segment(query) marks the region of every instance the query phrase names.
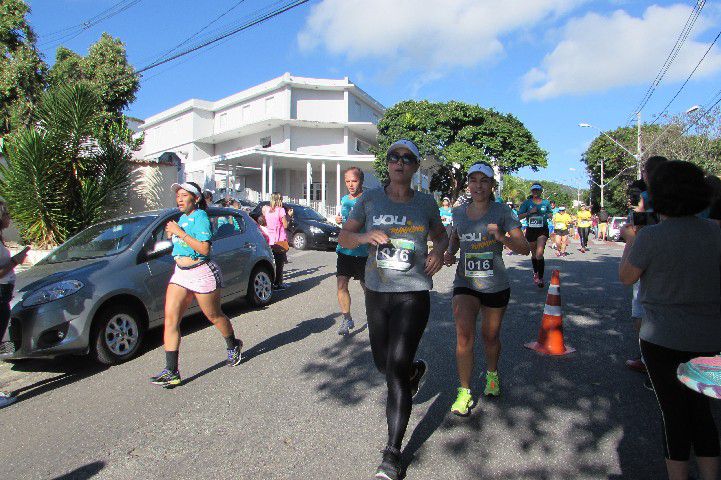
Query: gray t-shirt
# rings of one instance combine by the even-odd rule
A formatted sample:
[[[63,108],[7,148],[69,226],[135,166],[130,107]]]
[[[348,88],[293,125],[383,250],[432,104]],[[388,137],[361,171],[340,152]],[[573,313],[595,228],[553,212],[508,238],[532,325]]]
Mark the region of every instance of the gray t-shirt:
[[[488,210],[484,216],[479,219],[471,220],[467,214],[468,204],[457,207],[453,210],[453,224],[460,240],[459,260],[453,286],[469,288],[482,293],[495,293],[508,289],[510,285],[502,255],[503,244],[487,233],[487,224],[497,224],[500,230],[505,233],[521,226],[520,222],[507,205],[491,202]]]
[[[348,219],[358,221],[365,227],[366,231],[381,230],[390,238],[392,244],[376,247],[369,247],[369,253],[366,265],[365,284],[371,290],[381,292],[404,292],[429,290],[433,287],[431,278],[424,273],[427,254],[427,244],[429,231],[435,228],[443,228],[437,203],[431,195],[415,191],[412,199],[405,203],[395,203],[388,198],[383,188],[367,190],[357,201],[350,214]]]
[[[718,225],[710,221],[693,217],[667,218],[656,225],[647,226],[639,231],[628,258],[631,264],[642,270],[639,297],[645,310],[640,333],[641,339],[664,347],[682,351],[697,352],[721,351],[721,230]]]

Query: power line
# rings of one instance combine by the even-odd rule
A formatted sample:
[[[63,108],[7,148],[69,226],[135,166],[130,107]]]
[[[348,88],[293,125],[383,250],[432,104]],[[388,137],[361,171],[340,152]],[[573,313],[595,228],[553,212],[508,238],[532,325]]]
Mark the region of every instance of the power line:
[[[672,103],[678,96],[695,73],[715,44],[721,36],[721,30],[719,32],[706,51],[700,60],[693,69],[689,75],[675,94],[671,99],[666,105],[661,113],[654,120],[650,125],[654,125],[658,120],[668,109]]]
[[[675,43],[654,80],[647,90],[639,104],[630,115],[627,125],[633,121],[633,117],[644,108],[653,95],[678,55],[683,45],[690,34],[705,4],[705,0],[697,0],[697,1]]]

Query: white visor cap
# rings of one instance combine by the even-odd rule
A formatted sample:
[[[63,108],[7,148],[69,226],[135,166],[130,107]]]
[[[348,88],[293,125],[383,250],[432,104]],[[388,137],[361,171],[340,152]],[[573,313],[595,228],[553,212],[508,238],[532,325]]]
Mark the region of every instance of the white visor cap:
[[[177,183],[172,184],[171,188],[176,194],[178,190],[182,189],[192,194],[197,197],[201,197],[201,193],[196,187],[189,183],[186,182],[181,184]]]
[[[474,173],[480,172],[490,178],[494,178],[494,171],[492,167],[486,164],[478,163],[471,166],[468,171],[468,178]]]

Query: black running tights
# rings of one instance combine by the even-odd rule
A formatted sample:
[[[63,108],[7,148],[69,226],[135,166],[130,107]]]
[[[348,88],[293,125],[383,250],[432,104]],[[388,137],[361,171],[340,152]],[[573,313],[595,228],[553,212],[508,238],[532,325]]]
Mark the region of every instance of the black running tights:
[[[400,449],[410,416],[412,405],[410,382],[414,357],[428,321],[430,310],[430,296],[428,291],[393,293],[377,292],[367,289],[366,294],[366,306],[371,348],[374,362],[378,370],[385,375],[388,390],[386,408],[386,413],[388,428],[388,445]]]
[[[688,461],[692,445],[696,457],[712,457],[719,456],[720,449],[718,433],[711,411],[709,398],[686,387],[677,379],[676,372],[678,365],[698,356],[714,356],[713,352],[685,352],[667,348],[641,340],[641,351],[660,407],[664,432],[663,445],[665,457],[670,460]]]
[[[580,227],[578,228],[579,236],[582,248],[586,248],[588,244],[588,240],[590,231],[590,227]]]

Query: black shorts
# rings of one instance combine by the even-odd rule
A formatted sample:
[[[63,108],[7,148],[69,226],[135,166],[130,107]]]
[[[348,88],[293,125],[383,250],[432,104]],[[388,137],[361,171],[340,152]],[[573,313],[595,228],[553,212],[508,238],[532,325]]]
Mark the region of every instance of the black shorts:
[[[525,235],[528,242],[536,242],[539,237],[544,236],[547,238],[550,236],[548,227],[537,228],[533,228],[529,227],[526,231]]]
[[[493,308],[502,308],[508,305],[510,298],[510,288],[494,293],[482,293],[466,287],[454,287],[453,292],[453,296],[460,295],[468,295],[473,296],[479,299],[482,306]]]
[[[364,283],[365,277],[365,268],[368,256],[352,256],[341,253],[337,253],[337,271],[336,276],[342,276],[356,279]]]
[[[567,236],[569,235],[569,231],[568,229],[565,229],[561,230],[556,230],[556,235],[561,236]]]

